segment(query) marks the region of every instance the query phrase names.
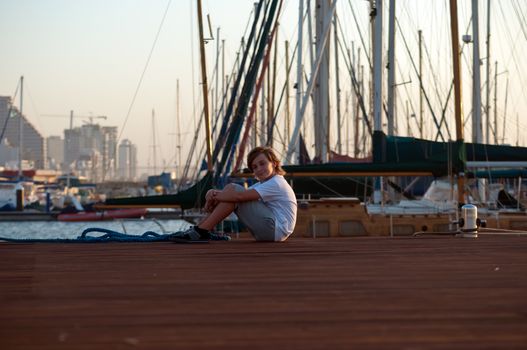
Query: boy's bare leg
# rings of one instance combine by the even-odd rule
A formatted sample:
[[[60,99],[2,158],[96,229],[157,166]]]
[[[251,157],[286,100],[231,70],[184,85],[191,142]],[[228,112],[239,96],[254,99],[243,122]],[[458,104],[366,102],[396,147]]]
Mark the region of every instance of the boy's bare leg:
[[[208,230],[209,231],[213,230],[215,226],[234,211],[236,207],[236,202],[218,202],[216,203],[210,203],[213,208],[210,214],[201,222],[198,225],[199,228]],[[234,192],[236,191],[235,187],[231,185],[227,185],[222,192]]]
[[[200,223],[198,225],[199,228],[208,230],[209,231],[213,230],[216,225],[233,212],[236,206],[236,203],[226,202],[220,202],[208,216]]]

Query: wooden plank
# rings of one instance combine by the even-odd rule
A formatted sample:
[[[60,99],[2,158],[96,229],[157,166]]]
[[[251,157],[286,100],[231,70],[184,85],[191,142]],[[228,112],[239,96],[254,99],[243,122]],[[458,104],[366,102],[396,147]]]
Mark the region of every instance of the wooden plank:
[[[316,239],[295,238],[284,243],[257,243],[246,239],[200,245],[180,245],[167,243],[45,244],[0,244],[0,339],[0,349],[115,349],[126,348],[215,349],[267,349],[296,348],[317,349],[450,348],[469,349],[492,348],[526,348],[527,342],[527,237],[482,236],[476,239],[430,236],[414,238],[365,237]]]

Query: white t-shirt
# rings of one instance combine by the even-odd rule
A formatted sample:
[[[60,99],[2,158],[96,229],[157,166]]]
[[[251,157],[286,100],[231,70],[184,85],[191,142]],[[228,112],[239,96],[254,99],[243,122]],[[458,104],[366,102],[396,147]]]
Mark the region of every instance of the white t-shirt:
[[[264,182],[259,182],[251,186],[249,189],[254,189],[259,193],[261,200],[266,206],[270,208],[274,215],[275,219],[275,241],[285,241],[293,231],[296,223],[297,207],[296,197],[293,190],[282,175],[276,175]]]

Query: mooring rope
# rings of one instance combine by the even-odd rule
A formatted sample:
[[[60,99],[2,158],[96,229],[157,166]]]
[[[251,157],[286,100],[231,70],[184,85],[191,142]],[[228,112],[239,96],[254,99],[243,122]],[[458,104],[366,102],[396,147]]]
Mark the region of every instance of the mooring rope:
[[[0,241],[16,242],[39,243],[90,243],[113,242],[156,242],[169,241],[168,237],[169,237],[171,233],[161,234],[151,231],[147,231],[140,235],[135,235],[127,234],[103,228],[94,228],[86,228],[77,238],[71,239],[66,238],[46,239],[22,238],[14,238],[0,237]],[[90,236],[89,234],[94,232],[103,233],[103,235],[97,236]]]
[[[94,227],[85,229],[81,234],[81,235],[74,239],[63,238],[51,239],[17,238],[0,237],[0,241],[12,242],[35,243],[94,243],[117,242],[167,242],[171,240],[169,238],[174,232],[162,234],[152,231],[147,231],[140,235],[131,235],[108,229]],[[212,241],[229,241],[230,237],[226,235],[212,234],[211,232],[210,239]],[[90,236],[89,234],[95,232],[104,234],[99,236]]]

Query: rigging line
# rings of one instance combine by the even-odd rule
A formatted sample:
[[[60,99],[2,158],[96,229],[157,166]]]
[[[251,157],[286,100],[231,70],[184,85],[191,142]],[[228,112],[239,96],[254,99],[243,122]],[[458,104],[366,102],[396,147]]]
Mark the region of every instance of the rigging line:
[[[414,29],[418,27],[414,21],[413,20],[413,15],[411,15],[407,5],[406,3],[403,7],[406,14],[407,19],[406,20],[411,23],[413,29],[412,33],[416,33],[418,32]],[[429,63],[429,66],[432,67],[434,66],[431,62],[428,48],[425,44],[425,48]],[[431,70],[435,80],[438,81],[437,76],[434,71],[435,70]],[[402,30],[398,31],[403,39],[404,42],[405,38]],[[436,94],[438,97],[438,99],[441,103],[441,97],[440,99],[439,94],[436,87]],[[406,86],[405,89],[407,93],[409,97],[411,95],[408,93],[408,89]],[[447,131],[450,136],[450,131],[448,125],[447,126]],[[438,128],[438,129],[441,127],[442,123],[441,121]],[[439,136],[440,135],[436,134],[436,141]],[[399,22],[397,18],[397,23],[399,26]],[[417,73],[418,77],[419,79],[419,73],[418,75]]]
[[[420,84],[420,88],[423,92],[426,101],[429,109],[432,116],[438,132],[441,137],[442,141],[444,141],[444,138],[440,128],[436,117],[427,94],[424,88],[423,84]],[[421,81],[422,77],[420,76],[412,56],[408,45],[404,36],[401,36],[405,45],[408,54],[416,75],[418,76]],[[396,18],[396,22],[398,29],[399,27],[399,31],[402,31],[398,20]]]
[[[255,11],[255,7],[253,6],[247,20],[240,44],[238,53],[235,60],[232,68],[230,72],[229,79],[226,83],[228,87],[234,78],[234,74],[237,68],[240,63],[240,57],[239,53],[244,51],[243,38],[247,37],[247,33],[251,27],[251,19]],[[227,100],[228,93],[228,89],[225,89],[224,96],[223,94],[222,99],[221,108],[218,109],[218,113],[215,119],[219,120],[221,111],[223,111]],[[213,134],[218,127],[218,123],[216,122],[213,129]],[[225,48],[225,44],[223,44],[223,49]]]
[[[194,127],[194,131],[195,129],[193,140],[188,152],[183,173],[182,179],[187,178],[190,168],[190,164],[193,158],[195,151],[197,142],[201,131],[202,123],[204,120],[204,112],[201,108],[201,113],[199,119],[198,125]],[[203,158],[205,153],[205,148],[206,144],[202,142],[198,157],[199,159]],[[193,179],[197,180],[197,174],[193,173],[192,176]],[[194,118],[194,122],[195,120],[197,118]],[[196,178],[193,177],[196,176]]]
[[[169,0],[164,13],[156,35],[149,54],[143,70],[138,83],[130,105],[124,122],[118,137],[115,144],[119,144],[119,140],[120,140],[126,126],[127,122],[129,118],[134,104],[140,88],[145,74],[147,69],[158,39],[166,17],[169,8],[172,0]]]
[[[412,96],[408,90],[408,85],[410,84],[402,84],[404,87],[406,94],[407,97],[410,105],[410,109],[412,113],[412,114],[417,115],[413,102],[412,103],[413,99]],[[398,61],[396,61],[397,67],[400,72],[402,72],[402,70],[400,66],[400,62]],[[406,136],[410,136],[412,135],[408,135]]]
[[[190,165],[192,161],[194,152],[197,142],[199,134],[199,132],[201,129],[202,123],[204,119],[203,116],[204,114],[202,109],[202,113],[199,119],[199,121],[198,125],[195,129],[196,131],[194,134],[193,140],[186,160],[185,166],[183,170],[183,174],[180,180],[180,182],[178,188],[182,188],[181,187],[183,183],[183,180],[187,178],[189,173],[190,167]],[[202,152],[204,153],[205,142],[202,145]],[[201,155],[202,153],[200,151],[199,157],[201,160]]]
[[[520,80],[522,76],[520,66],[518,63],[515,52],[516,52],[517,45],[519,42],[519,40],[514,40],[512,39],[512,35],[510,31],[510,29],[506,24],[505,26],[506,30],[509,37],[509,42],[514,42],[511,55],[510,56],[513,61],[517,71],[520,78]],[[527,95],[525,86],[527,85],[527,84],[520,84],[522,88],[521,91],[523,94],[525,98],[526,101],[527,99]],[[502,3],[500,1],[500,9],[504,18],[506,19],[506,17],[503,11]]]
[[[344,195],[334,190],[328,186],[323,183],[315,177],[310,177],[310,179],[314,181],[314,182],[318,184],[322,187],[335,194],[340,197],[345,197]]]
[[[281,106],[285,93],[286,89],[286,85],[284,81],[280,95],[280,97],[277,105],[275,111],[274,115],[271,121],[270,129],[274,129],[275,124],[276,126],[276,121],[279,115],[280,110]],[[295,58],[298,47],[298,42],[295,47],[291,56],[290,63],[286,62],[287,66],[285,70],[290,72]],[[270,142],[269,138],[265,141],[268,143]],[[275,45],[276,48],[279,45]]]
[[[453,78],[445,101],[441,111],[441,119],[439,125],[441,128],[444,122],[448,130],[448,125],[446,122],[446,111],[448,107],[449,102],[452,96],[452,92],[454,88],[454,80]],[[465,46],[467,44],[463,42],[460,48],[460,55],[463,55]],[[468,23],[466,28],[465,33],[468,33],[469,30],[471,25],[472,19],[470,19]],[[439,135],[437,133],[434,141],[438,141],[438,139]],[[470,67],[470,64],[467,64],[468,67]]]
[[[357,20],[357,18],[355,12],[351,3],[351,0],[348,0],[349,5],[354,19],[355,24],[359,33],[360,38],[364,53],[367,59],[367,60],[370,70],[372,69],[372,64],[370,58],[369,54],[368,56],[369,49],[366,45],[362,33],[361,29]]]
[[[515,11],[516,17],[517,17],[521,28],[525,38],[527,41],[527,31],[525,27],[526,18],[521,9],[521,6],[518,5],[516,0],[516,2],[513,1],[512,3]]]
[[[240,48],[237,55],[232,68],[230,72],[229,79],[226,83],[229,87],[232,80],[237,67],[240,63],[240,57],[239,53],[244,51],[244,45],[243,38],[247,37],[247,33],[249,29],[251,24],[251,19],[254,12],[255,14],[255,7],[253,6],[247,20],[240,44]],[[218,122],[222,112],[227,100],[228,93],[228,89],[226,89],[222,97],[221,108],[218,108],[212,133],[214,136],[214,134],[218,128]],[[219,68],[217,64],[213,74],[213,78],[219,74]],[[225,42],[224,42],[222,47],[223,51],[225,47]]]
[[[216,131],[218,127],[219,121],[223,114],[222,113],[223,109],[228,98],[229,93],[228,89],[225,89],[225,91],[221,97],[222,101],[222,102],[219,109],[218,107],[217,113],[215,119],[215,123],[213,129],[213,134],[217,132]],[[236,68],[239,62],[239,56],[238,56],[235,61],[232,70],[231,69],[231,74],[229,74],[229,78],[226,83],[227,88],[231,83],[233,79]]]
[[[354,68],[350,59],[343,49],[349,50],[349,48],[346,41],[343,48],[342,43],[343,42],[339,41],[339,47],[342,54],[344,58],[344,61],[349,72],[351,72],[353,89],[357,98],[362,114],[363,120],[366,124],[368,131],[371,136],[372,132],[371,122],[369,121],[364,100],[364,96],[360,92],[360,84],[357,78],[355,68]],[[343,36],[342,28],[339,23],[341,34]]]
[[[40,116],[40,114],[37,108],[34,100],[31,93],[30,87],[26,80],[25,79],[24,89],[27,95],[28,96],[35,113],[36,113],[37,116]],[[36,123],[39,127],[41,131],[42,130],[44,129],[39,118],[36,118]],[[27,120],[28,122],[30,121],[28,120]]]
[[[430,53],[428,49],[428,44],[427,46],[426,41],[423,41],[424,50],[427,58],[429,67],[430,67],[430,71],[436,84],[434,84],[436,97],[439,103],[440,101],[440,104],[443,99],[440,93],[437,82],[441,81],[440,80],[436,72],[433,68],[434,66],[432,62]],[[449,137],[450,137],[450,131],[448,125],[447,126],[446,124]]]

